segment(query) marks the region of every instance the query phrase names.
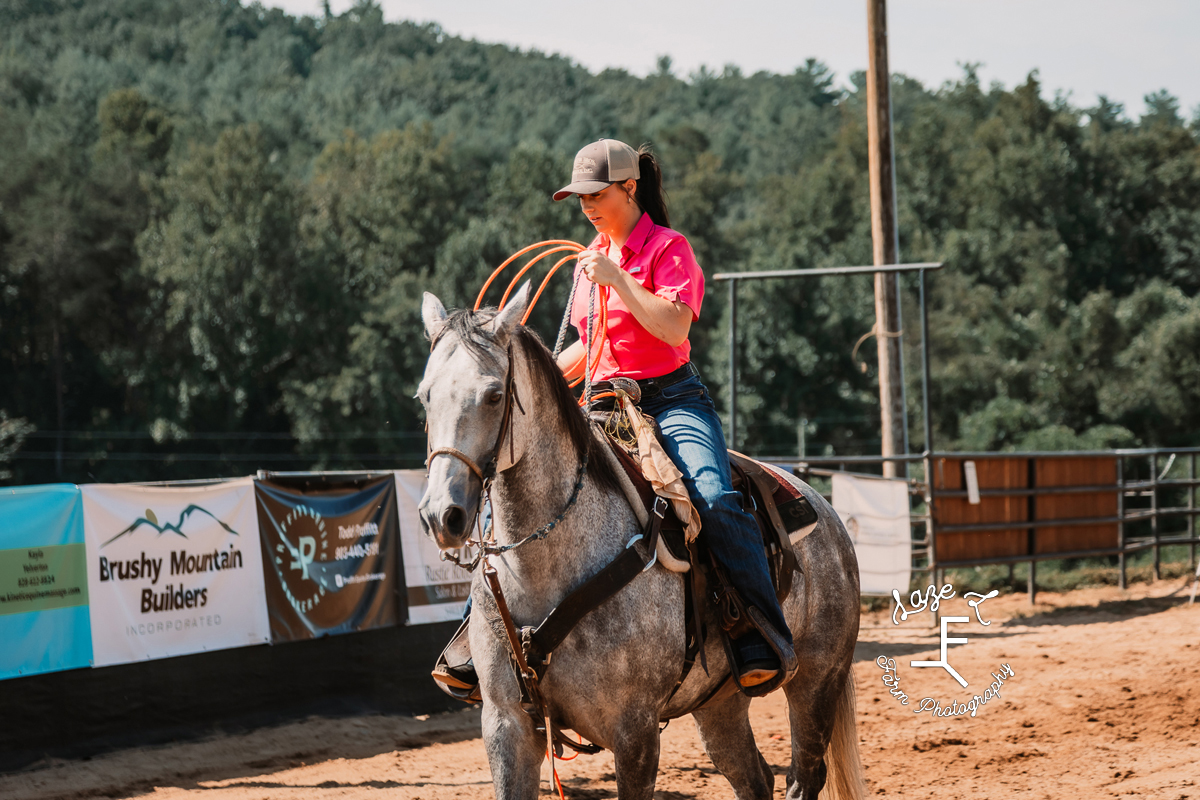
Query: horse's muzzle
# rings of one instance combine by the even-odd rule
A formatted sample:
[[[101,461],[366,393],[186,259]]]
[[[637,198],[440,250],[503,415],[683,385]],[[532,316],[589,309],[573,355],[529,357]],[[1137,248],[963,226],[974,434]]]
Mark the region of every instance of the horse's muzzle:
[[[442,551],[459,548],[465,545],[471,533],[471,526],[477,512],[478,508],[467,508],[449,498],[445,498],[444,502],[435,502],[427,491],[419,507],[419,514],[424,532],[432,538]],[[470,505],[477,506],[477,502]]]

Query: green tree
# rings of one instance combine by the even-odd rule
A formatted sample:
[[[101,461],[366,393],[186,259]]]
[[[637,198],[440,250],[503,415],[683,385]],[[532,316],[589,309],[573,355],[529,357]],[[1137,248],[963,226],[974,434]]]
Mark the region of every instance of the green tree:
[[[675,226],[688,236],[706,273],[864,264],[871,258],[863,75],[851,74],[847,90],[816,60],[786,75],[702,68],[684,78],[665,63],[644,79],[616,69],[594,74],[565,58],[449,36],[435,24],[389,23],[373,1],[316,19],[231,1],[50,0],[0,5],[0,386],[0,405],[54,450],[10,454],[12,481],[157,478],[241,473],[275,440],[287,467],[415,464],[422,450],[419,411],[410,398],[427,353],[417,314],[422,291],[432,290],[452,305],[469,305],[491,270],[512,252],[541,238],[592,239],[574,202],[550,203],[579,147],[604,135],[653,145],[661,157]],[[1200,290],[1200,127],[1165,90],[1150,94],[1139,119],[1104,97],[1089,109],[1045,97],[1035,72],[1017,87],[983,86],[970,65],[959,80],[934,89],[894,75],[893,98],[902,259],[947,262],[929,281],[933,438],[938,447],[1047,448],[1196,443],[1196,305]],[[810,452],[875,453],[879,424],[871,340],[856,363],[850,351],[874,323],[870,281],[865,278],[746,283],[739,288],[740,444],[753,452],[793,453],[800,424]],[[693,355],[724,411],[728,406],[727,293],[710,279],[701,320],[692,330]],[[912,281],[903,282],[910,419],[919,418],[917,320]],[[570,281],[552,281],[532,321],[548,340],[555,335]],[[170,462],[208,449],[229,460]]]
[[[318,445],[330,434],[340,434],[343,452],[364,445],[351,437],[377,431],[388,433],[411,431],[417,416],[413,396],[424,357],[419,311],[423,288],[428,287],[439,245],[465,217],[462,199],[481,177],[454,155],[449,138],[435,139],[430,125],[412,125],[401,131],[385,131],[367,142],[348,131],[341,140],[330,143],[318,160],[309,195],[309,207],[302,224],[308,259],[317,266],[326,284],[338,287],[338,293],[322,301],[324,310],[315,324],[323,333],[290,380],[285,383],[284,403],[295,435],[310,445]],[[402,438],[377,443],[382,452],[412,452],[411,442]]]
[[[145,365],[147,376],[139,381],[154,398],[150,403],[166,419],[185,429],[211,426],[221,430],[286,430],[286,422],[279,412],[280,385],[309,342],[309,299],[321,290],[315,275],[300,257],[297,245],[298,214],[293,189],[274,164],[278,157],[257,124],[227,129],[212,146],[195,145],[189,157],[168,173],[162,183],[162,204],[137,242],[143,270],[163,289],[152,330],[159,359]]]
[[[4,410],[0,409],[0,480],[6,480],[12,477],[12,472],[5,468],[11,461],[16,452],[19,451],[26,437],[36,429],[24,418],[11,419]]]

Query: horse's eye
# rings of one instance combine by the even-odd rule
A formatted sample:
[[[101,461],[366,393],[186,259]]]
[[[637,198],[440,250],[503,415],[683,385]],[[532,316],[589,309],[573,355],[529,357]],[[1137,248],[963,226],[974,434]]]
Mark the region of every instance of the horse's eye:
[[[503,398],[503,392],[499,390],[495,390],[488,394],[487,400],[491,404],[496,404],[500,403]]]

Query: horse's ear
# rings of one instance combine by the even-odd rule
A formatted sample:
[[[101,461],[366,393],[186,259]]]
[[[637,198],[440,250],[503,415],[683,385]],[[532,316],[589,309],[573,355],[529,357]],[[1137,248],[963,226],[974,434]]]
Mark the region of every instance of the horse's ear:
[[[496,316],[492,323],[492,330],[496,335],[504,337],[511,335],[524,316],[529,305],[531,290],[531,283],[527,281],[510,299],[508,303]]]
[[[436,338],[446,323],[448,315],[444,306],[436,296],[429,292],[425,292],[421,312],[427,336],[432,340]]]

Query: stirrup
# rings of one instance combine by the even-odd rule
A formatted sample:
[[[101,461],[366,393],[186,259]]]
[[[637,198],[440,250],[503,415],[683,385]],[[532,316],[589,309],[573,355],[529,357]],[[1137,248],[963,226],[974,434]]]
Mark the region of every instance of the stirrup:
[[[738,677],[738,683],[744,689],[751,689],[774,679],[778,676],[780,670],[772,661],[769,666],[757,666],[753,664],[744,666]]]
[[[478,678],[471,657],[468,632],[468,620],[465,619],[439,657],[431,674],[440,689],[452,698],[468,703],[482,702]]]
[[[732,641],[723,636],[729,662],[735,674],[738,687],[742,693],[750,697],[764,696],[779,688],[795,674],[798,664],[794,650],[770,623],[756,606],[747,606],[746,613],[747,621],[764,636],[768,645],[775,653],[777,659],[756,659],[743,663]]]

